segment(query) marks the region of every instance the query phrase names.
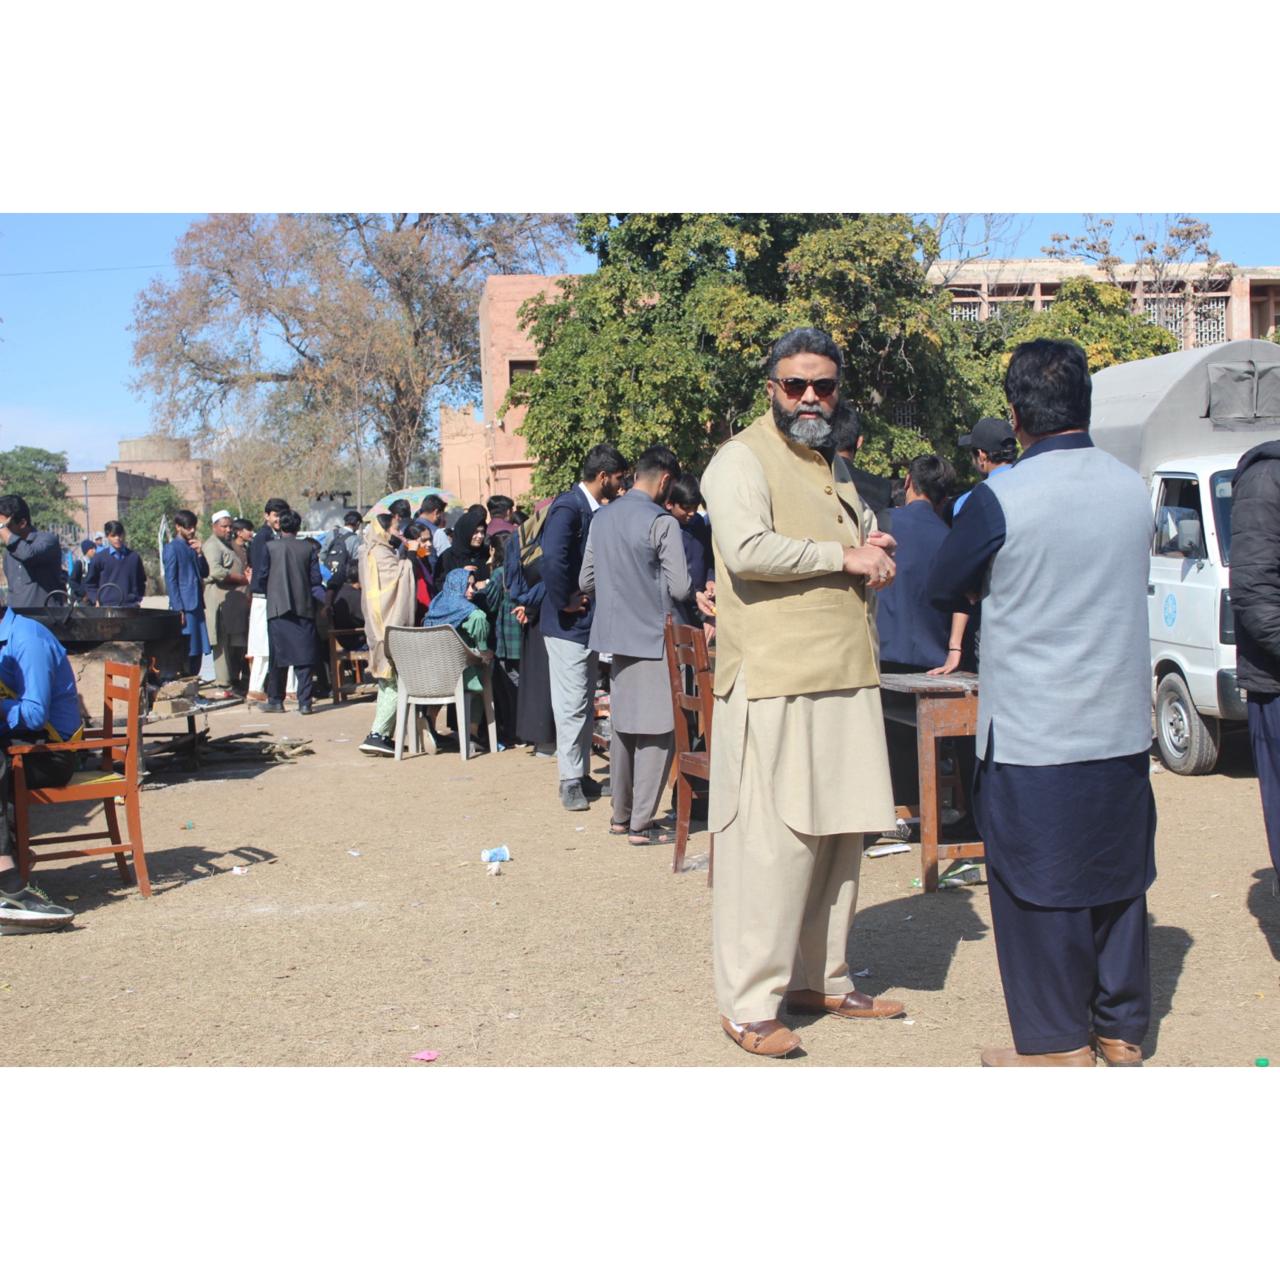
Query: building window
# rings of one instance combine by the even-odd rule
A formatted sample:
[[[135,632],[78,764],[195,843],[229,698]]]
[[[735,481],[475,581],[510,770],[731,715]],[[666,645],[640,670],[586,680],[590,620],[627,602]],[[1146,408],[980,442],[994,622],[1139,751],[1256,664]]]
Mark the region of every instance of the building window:
[[[996,318],[1003,314],[1008,315],[1014,315],[1025,309],[1030,303],[1030,299],[1016,299],[1008,298],[1002,301],[990,301],[988,310],[990,318]]]
[[[1211,297],[1200,300],[1196,307],[1196,321],[1195,344],[1200,347],[1225,342],[1227,338],[1226,329],[1226,307],[1227,299],[1223,297]]]
[[[891,406],[889,413],[890,421],[896,426],[907,428],[915,428],[917,424],[915,408],[910,404],[896,404]]]
[[[1176,337],[1181,345],[1183,334],[1183,302],[1181,298],[1157,295],[1143,297],[1143,310],[1148,320],[1165,328]]]
[[[951,312],[953,319],[965,321],[978,322],[980,315],[980,303],[976,301],[953,301]]]
[[[509,364],[509,385],[513,383],[518,375],[526,373],[533,374],[537,369],[537,362],[533,360],[511,360]]]

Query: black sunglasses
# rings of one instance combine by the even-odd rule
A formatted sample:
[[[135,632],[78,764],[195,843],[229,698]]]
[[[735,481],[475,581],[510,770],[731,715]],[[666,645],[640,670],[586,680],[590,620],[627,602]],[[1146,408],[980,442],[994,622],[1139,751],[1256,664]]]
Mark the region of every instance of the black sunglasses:
[[[807,388],[811,386],[814,390],[817,396],[824,398],[833,394],[838,387],[838,380],[831,378],[807,379],[796,377],[773,379],[785,392],[788,397],[794,399],[800,399],[805,393]]]

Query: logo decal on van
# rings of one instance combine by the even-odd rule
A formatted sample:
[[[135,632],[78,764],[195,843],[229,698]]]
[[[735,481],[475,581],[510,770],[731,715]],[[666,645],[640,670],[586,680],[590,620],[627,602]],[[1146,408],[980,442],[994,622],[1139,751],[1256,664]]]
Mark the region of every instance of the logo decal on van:
[[[1175,595],[1171,593],[1165,597],[1163,605],[1163,619],[1166,627],[1172,628],[1175,624],[1177,617],[1177,603]]]

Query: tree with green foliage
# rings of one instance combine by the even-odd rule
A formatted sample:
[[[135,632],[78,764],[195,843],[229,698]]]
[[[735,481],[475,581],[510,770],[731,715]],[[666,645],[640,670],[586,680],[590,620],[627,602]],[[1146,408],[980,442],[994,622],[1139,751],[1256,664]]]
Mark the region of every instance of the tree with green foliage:
[[[18,446],[0,454],[0,493],[17,495],[24,498],[31,512],[32,523],[37,528],[46,529],[71,523],[72,505],[68,498],[68,490],[61,477],[68,467],[66,454],[53,452],[30,446]]]
[[[534,298],[520,312],[538,350],[539,369],[516,378],[506,404],[529,406],[521,431],[539,460],[534,489],[545,494],[572,485],[585,450],[607,438],[632,458],[653,442],[667,443],[690,468],[701,469],[718,443],[756,417],[765,407],[763,360],[772,341],[791,327],[813,324],[828,330],[847,354],[842,394],[859,411],[869,440],[864,465],[883,471],[952,437],[973,406],[971,393],[947,354],[957,341],[947,302],[928,286],[922,261],[929,248],[930,229],[901,214],[602,214],[579,217],[578,242],[600,260],[597,272],[565,280],[560,296]]]
[[[151,488],[142,498],[133,500],[121,514],[121,521],[125,526],[128,545],[140,554],[147,574],[149,593],[160,593],[160,560],[157,540],[162,519],[167,518],[172,531],[173,514],[187,505],[182,495],[173,485],[165,483]]]
[[[1123,288],[1084,277],[1074,277],[1063,282],[1050,309],[1027,315],[1023,323],[1015,328],[1006,340],[1006,357],[1002,362],[1001,374],[1014,344],[1040,338],[1069,339],[1084,348],[1091,373],[1118,364],[1176,351],[1180,346],[1178,339],[1165,328],[1132,311],[1132,297]]]

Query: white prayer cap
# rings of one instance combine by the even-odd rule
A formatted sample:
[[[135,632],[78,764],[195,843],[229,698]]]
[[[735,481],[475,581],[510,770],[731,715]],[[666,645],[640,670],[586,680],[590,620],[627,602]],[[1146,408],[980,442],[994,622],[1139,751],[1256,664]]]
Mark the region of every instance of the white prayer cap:
[[[228,519],[232,518],[231,513],[225,508],[214,513],[211,518],[211,523],[215,523],[224,518]]]

